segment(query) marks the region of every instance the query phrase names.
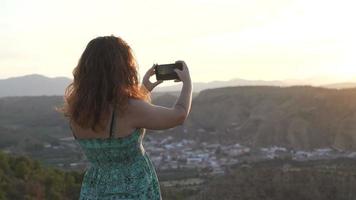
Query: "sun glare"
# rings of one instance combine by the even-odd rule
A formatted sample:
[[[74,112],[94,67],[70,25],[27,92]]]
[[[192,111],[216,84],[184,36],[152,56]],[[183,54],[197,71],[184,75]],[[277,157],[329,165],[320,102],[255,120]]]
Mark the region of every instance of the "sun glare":
[[[354,58],[356,53],[356,29],[353,23],[356,18],[355,1],[343,0],[338,1],[306,0],[255,0],[247,1],[237,0],[205,1],[201,0],[141,1],[104,1],[99,3],[75,2],[67,0],[60,1],[53,5],[43,0],[39,0],[25,4],[17,0],[13,0],[0,7],[0,35],[3,39],[0,43],[0,79],[32,73],[37,73],[52,77],[57,76],[66,76],[72,78],[71,72],[88,41],[97,36],[113,34],[124,38],[132,47],[137,56],[141,75],[155,62],[162,63],[173,62],[177,59],[184,59],[190,66],[192,77],[196,82],[205,82],[219,80],[228,80],[237,78],[248,79],[280,80],[319,76],[333,76],[339,80],[346,81],[356,76],[356,63]],[[82,4],[86,4],[86,8],[82,10]],[[180,14],[176,14],[181,10],[185,10]],[[76,13],[80,9],[80,16]]]

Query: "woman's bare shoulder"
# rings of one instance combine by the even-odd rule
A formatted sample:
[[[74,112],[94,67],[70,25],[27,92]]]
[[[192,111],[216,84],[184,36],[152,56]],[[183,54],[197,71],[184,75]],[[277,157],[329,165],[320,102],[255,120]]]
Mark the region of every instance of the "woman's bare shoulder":
[[[150,103],[144,100],[139,99],[129,98],[127,106],[127,113],[130,114],[140,113],[141,112],[145,109],[147,109],[147,107],[151,105]]]

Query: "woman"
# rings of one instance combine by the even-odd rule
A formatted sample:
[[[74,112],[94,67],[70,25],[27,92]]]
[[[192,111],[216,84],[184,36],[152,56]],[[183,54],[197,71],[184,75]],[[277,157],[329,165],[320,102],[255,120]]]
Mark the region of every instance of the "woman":
[[[180,95],[174,106],[170,108],[150,104],[150,93],[161,81],[152,83],[149,79],[154,73],[154,67],[150,68],[144,76],[142,86],[138,80],[137,65],[133,56],[131,49],[127,43],[120,38],[114,36],[96,37],[90,41],[80,58],[77,67],[73,70],[74,80],[66,90],[63,112],[70,120],[70,124],[74,137],[81,147],[90,163],[84,175],[80,195],[80,200],[109,199],[162,199],[156,172],[152,163],[141,144],[145,133],[145,129],[168,129],[182,124],[187,117],[191,107],[192,84],[187,66],[183,61],[178,61],[183,63],[183,69],[175,71],[183,84]]]

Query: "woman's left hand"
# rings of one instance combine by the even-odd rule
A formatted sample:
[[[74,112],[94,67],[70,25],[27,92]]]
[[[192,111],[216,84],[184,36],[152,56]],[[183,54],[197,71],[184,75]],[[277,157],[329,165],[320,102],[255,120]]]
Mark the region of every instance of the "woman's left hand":
[[[154,68],[155,70],[155,63],[146,73],[143,78],[142,84],[144,85],[147,90],[151,92],[156,86],[163,82],[162,80],[157,81],[153,83],[149,80],[151,76],[153,76],[155,73]]]

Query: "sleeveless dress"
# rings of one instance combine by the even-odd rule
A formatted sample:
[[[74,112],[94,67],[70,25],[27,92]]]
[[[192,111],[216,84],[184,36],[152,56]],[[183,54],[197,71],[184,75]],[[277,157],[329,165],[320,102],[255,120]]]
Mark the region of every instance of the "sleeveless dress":
[[[83,151],[90,164],[86,169],[84,175],[81,188],[79,200],[162,200],[158,178],[153,164],[143,148],[142,142],[144,134],[144,129],[136,129],[129,135],[124,137],[114,138],[112,132],[113,123],[115,114],[115,108],[112,116],[110,128],[110,138],[78,138],[73,134]]]

